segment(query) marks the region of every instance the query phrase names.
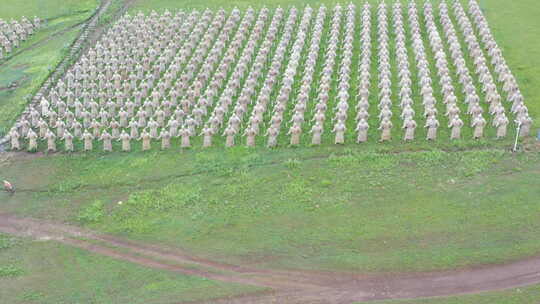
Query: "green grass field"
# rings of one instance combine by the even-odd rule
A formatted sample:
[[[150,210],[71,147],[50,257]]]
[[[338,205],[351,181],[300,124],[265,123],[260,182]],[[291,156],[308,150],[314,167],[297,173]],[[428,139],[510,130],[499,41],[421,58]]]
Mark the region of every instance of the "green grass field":
[[[21,191],[12,197],[0,192],[0,211],[71,223],[141,241],[181,248],[200,256],[235,264],[241,263],[264,268],[292,268],[376,272],[440,270],[473,265],[504,262],[538,254],[540,250],[540,222],[539,189],[540,157],[537,143],[528,138],[529,153],[509,154],[511,139],[501,142],[464,140],[456,144],[443,142],[435,147],[421,140],[407,146],[395,141],[388,145],[372,143],[362,146],[308,148],[250,149],[238,147],[225,151],[219,148],[160,152],[156,148],[148,153],[99,153],[38,157],[26,156],[0,162],[0,177],[11,180]],[[0,298],[6,297],[10,303],[29,303],[45,294],[46,303],[137,303],[170,303],[170,299],[195,300],[202,290],[210,297],[251,291],[247,288],[155,271],[97,256],[54,243],[17,240],[15,245],[0,250],[0,257],[9,263],[0,265],[0,284],[10,288],[0,289]],[[531,0],[514,1],[486,0],[480,2],[507,61],[517,78],[536,126],[540,112],[539,90],[540,60],[539,5]],[[75,29],[0,66],[0,87],[15,81],[22,83],[16,90],[0,91],[0,134],[23,109],[25,96],[36,89],[51,65],[62,57],[64,48],[79,32]],[[408,301],[389,301],[380,303],[537,303],[540,299],[538,286],[477,295]],[[304,5],[306,1],[286,0],[265,2],[204,0],[195,2],[137,0],[129,12],[185,8],[246,7],[250,5]],[[97,4],[93,1],[67,1],[64,7],[49,0],[49,17],[66,15],[56,20],[58,28],[42,30],[53,32],[80,22]],[[39,4],[31,5],[26,2],[18,10],[0,11],[0,19],[33,14]],[[84,282],[80,268],[90,273],[91,282]],[[308,1],[313,6],[323,3],[330,5],[337,1]],[[50,257],[44,265],[38,264],[44,252]],[[155,302],[147,301],[156,292],[163,296]],[[131,279],[120,285],[118,273]],[[76,261],[76,267],[64,261]],[[99,291],[92,297],[91,289]]]
[[[91,10],[97,7],[98,0],[27,0],[23,1],[13,0],[2,0],[2,9],[0,12],[0,18],[5,19],[19,19],[23,16],[30,18],[34,16],[44,19],[55,19],[64,16],[70,16],[76,13]]]
[[[371,302],[377,304],[531,304],[538,303],[538,299],[540,299],[540,288],[539,284],[534,286],[518,288],[494,292],[484,293],[473,295],[466,295],[450,297],[443,297],[419,299],[384,301]]]
[[[283,151],[280,156],[271,156],[272,152],[254,152],[244,149],[238,149],[227,153],[215,152],[186,153],[174,159],[171,154],[105,155],[97,161],[87,156],[62,156],[17,162],[2,169],[21,187],[44,191],[36,193],[23,193],[8,199],[3,208],[13,212],[76,222],[82,215],[98,213],[88,225],[93,228],[141,240],[185,248],[204,256],[232,263],[253,259],[253,263],[269,267],[296,267],[320,269],[354,269],[366,271],[428,270],[504,261],[534,254],[540,250],[540,242],[535,237],[540,231],[537,204],[529,204],[540,194],[535,182],[539,173],[538,154],[513,155],[497,150],[446,153],[438,151],[397,154],[366,153],[359,150],[346,149],[330,151],[330,156],[298,149]],[[49,173],[39,176],[23,174],[32,171]],[[156,166],[165,169],[155,172]]]
[[[256,288],[213,281],[207,279],[153,270],[108,258],[94,255],[82,250],[51,242],[33,241],[0,235],[0,298],[3,303],[49,303],[53,304],[66,303],[141,303],[176,303],[184,301],[204,300],[248,292],[256,291]]]

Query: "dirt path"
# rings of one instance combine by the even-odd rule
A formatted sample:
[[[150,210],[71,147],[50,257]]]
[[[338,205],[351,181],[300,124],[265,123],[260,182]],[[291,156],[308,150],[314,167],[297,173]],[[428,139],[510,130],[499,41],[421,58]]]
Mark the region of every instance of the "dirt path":
[[[365,301],[451,295],[502,289],[540,283],[540,256],[512,263],[500,265],[490,265],[459,270],[423,273],[409,273],[374,275],[363,275],[346,273],[287,270],[268,270],[220,263],[193,256],[178,249],[166,248],[155,245],[143,244],[97,233],[77,227],[34,219],[20,218],[7,214],[0,214],[0,232],[42,240],[53,240],[98,254],[153,268],[203,277],[210,279],[270,288],[268,292],[217,300],[211,303],[311,303],[341,304]]]
[[[81,228],[32,219],[24,219],[5,214],[0,214],[0,232],[21,236],[30,237],[40,240],[54,240],[100,254],[129,261],[146,266],[200,276],[223,281],[283,289],[285,290],[318,288],[331,283],[332,276],[290,272],[268,271],[248,268],[220,263],[191,256],[177,249],[161,248],[154,245],[146,245],[124,240],[114,237],[95,233]]]

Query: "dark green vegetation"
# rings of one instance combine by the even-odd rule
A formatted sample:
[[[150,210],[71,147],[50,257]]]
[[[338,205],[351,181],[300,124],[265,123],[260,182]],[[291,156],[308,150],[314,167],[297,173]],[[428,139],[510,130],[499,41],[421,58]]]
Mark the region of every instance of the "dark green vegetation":
[[[71,43],[80,32],[81,26],[78,25],[91,16],[98,4],[98,0],[49,0],[45,1],[37,0],[28,1],[8,0],[3,0],[0,6],[0,17],[7,20],[11,18],[20,19],[23,15],[31,19],[34,15],[44,19],[44,26],[28,40],[20,45],[9,57],[0,62],[0,136],[3,136],[12,125],[15,120],[23,110],[28,101],[60,61],[66,54]]]
[[[0,234],[0,298],[3,303],[49,303],[53,304],[66,303],[176,303],[180,300],[187,301],[210,299],[255,290],[249,287],[213,281],[201,278],[154,270],[105,257],[97,256],[82,250],[69,247],[54,242],[32,241],[13,238]]]
[[[540,286],[536,285],[534,286],[517,288],[494,292],[483,293],[475,295],[465,295],[450,297],[431,298],[408,300],[400,300],[373,302],[375,304],[529,304],[538,303],[538,299],[540,299]]]

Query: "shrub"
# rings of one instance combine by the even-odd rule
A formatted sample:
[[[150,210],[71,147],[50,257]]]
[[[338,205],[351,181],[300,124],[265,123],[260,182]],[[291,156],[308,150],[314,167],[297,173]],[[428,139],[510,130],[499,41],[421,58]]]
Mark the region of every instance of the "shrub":
[[[16,245],[18,241],[17,240],[17,239],[9,237],[10,236],[1,235],[0,233],[0,250],[10,248]]]
[[[22,269],[19,268],[13,265],[7,265],[3,266],[0,266],[0,278],[5,277],[15,277],[20,275],[23,273]]]
[[[104,215],[104,204],[102,201],[98,200],[93,203],[82,210],[81,211],[78,216],[78,221],[82,223],[83,224],[95,223],[100,222]]]
[[[301,162],[297,159],[289,159],[285,162],[285,166],[290,169],[295,169],[299,167]]]

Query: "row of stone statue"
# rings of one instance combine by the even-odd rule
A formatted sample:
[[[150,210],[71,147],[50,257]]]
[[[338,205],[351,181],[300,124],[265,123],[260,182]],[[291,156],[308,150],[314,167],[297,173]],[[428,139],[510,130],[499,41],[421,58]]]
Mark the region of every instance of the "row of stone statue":
[[[263,121],[263,115],[271,104],[271,91],[278,90],[273,113],[274,128],[268,130],[270,145],[276,145],[282,119],[286,104],[292,91],[292,86],[297,69],[300,62],[300,54],[307,37],[307,33],[312,15],[312,8],[306,7],[301,19],[297,10],[291,10],[285,22],[282,36],[267,36],[262,45],[266,48],[272,40],[277,44],[273,57],[269,50],[253,54],[255,58],[255,64],[250,72],[246,71],[247,79],[243,86],[239,86],[239,96],[235,103],[230,104],[233,108],[232,114],[227,121],[224,131],[227,137],[226,145],[230,145],[235,135],[241,134],[241,123],[248,113],[250,104],[256,99],[252,114],[248,119],[250,123],[243,133],[247,138],[248,145],[255,144],[254,137],[260,133],[260,125]],[[270,62],[267,76],[258,95],[256,88],[259,84],[258,79],[264,71],[264,64]],[[229,103],[224,101],[221,95],[219,105],[224,107],[224,111],[228,113]],[[292,45],[289,54],[289,62],[284,68],[284,72],[280,72],[287,57],[288,45]],[[202,129],[213,130],[217,129],[209,124]],[[215,119],[211,116],[209,121],[220,120],[219,116],[213,115]],[[296,19],[300,20],[295,32]],[[234,88],[231,93],[230,97],[234,97]],[[283,81],[278,81],[281,76]],[[233,88],[227,84],[227,88]]]
[[[530,126],[532,122],[522,96],[515,79],[507,65],[498,46],[492,38],[490,42],[482,37],[483,47],[478,41],[472,24],[460,3],[454,3],[454,11],[458,21],[458,24],[464,34],[469,54],[473,59],[476,73],[479,81],[486,96],[485,100],[489,107],[489,112],[493,117],[493,124],[496,125],[500,121],[504,122],[508,120],[505,114],[502,103],[503,99],[499,92],[494,79],[492,75],[495,75],[498,82],[502,84],[502,91],[506,96],[505,101],[511,105],[509,112],[513,115],[516,123],[527,130]],[[448,12],[446,5],[441,5],[441,17],[449,23]],[[462,68],[464,60],[459,58],[463,55],[457,50],[453,53],[458,57],[458,69],[466,69]],[[458,41],[451,27],[447,34],[448,38],[453,41]],[[490,72],[489,62],[484,54],[483,49],[487,50],[486,54],[491,58],[491,66],[493,70],[493,74]],[[478,17],[477,12],[470,15],[475,19]],[[475,87],[468,79],[468,87]],[[456,49],[458,42],[453,42]],[[478,98],[472,99],[477,103]],[[483,31],[487,30],[487,24]],[[471,112],[476,113],[475,108]]]
[[[192,146],[191,141],[194,134],[186,126],[177,131],[175,137],[164,127],[158,135],[145,128],[138,135],[123,128],[120,133],[114,136],[107,130],[101,130],[97,132],[93,130],[84,130],[79,139],[68,131],[64,131],[60,138],[48,128],[41,137],[30,128],[23,139],[15,127],[8,134],[11,150],[15,151],[25,149],[31,151],[36,151],[40,141],[45,141],[47,145],[47,151],[56,152],[58,140],[63,142],[65,151],[74,152],[74,140],[80,139],[84,144],[84,151],[92,151],[96,141],[102,142],[103,151],[112,151],[112,141],[122,141],[122,151],[131,151],[131,140],[142,141],[142,151],[150,150],[152,141],[160,140],[162,149],[171,148],[171,138],[181,138],[180,148],[188,148]],[[204,127],[200,135],[203,139],[202,147],[206,148],[213,146],[213,136],[215,132],[208,127]],[[334,144],[345,144],[345,125],[339,126],[343,122],[338,122],[334,127],[333,132],[335,133]],[[275,128],[271,126],[266,134],[267,147],[272,148],[277,146],[277,132],[271,132]],[[247,131],[242,135],[246,146],[251,147],[255,146],[257,134]],[[403,141],[413,140],[416,126],[412,127],[405,123],[402,127],[404,130]],[[291,146],[298,146],[301,141],[301,132],[296,132],[292,129],[288,133]],[[316,129],[312,129],[311,145],[321,145],[322,128]],[[428,140],[436,139],[437,129],[427,122],[425,126]],[[225,132],[225,147],[232,147],[236,145],[236,135]],[[358,130],[356,143],[366,142],[368,138],[368,128]],[[391,139],[391,130],[382,128],[380,141],[386,141]],[[452,126],[451,138],[457,139],[456,134],[460,134],[459,130],[454,129],[462,126]],[[476,125],[473,137],[479,139],[478,135],[483,133],[477,129],[483,126]],[[520,134],[524,136],[528,135],[528,129],[521,128]]]
[[[507,96],[506,100],[511,103],[510,112],[515,115],[517,123],[526,127],[530,126],[532,120],[528,113],[528,109],[524,102],[524,98],[520,91],[516,80],[502,55],[502,52],[492,35],[486,20],[481,11],[476,1],[470,0],[469,3],[470,10],[469,11],[473,21],[474,26],[466,19],[462,18],[463,26],[467,32],[472,32],[476,29],[479,34],[484,47],[487,51],[487,55],[490,59],[494,75],[499,83],[502,84],[502,90]],[[460,5],[455,6],[458,15],[464,16],[464,11]],[[478,44],[471,38],[470,48],[476,49]],[[492,106],[494,100],[497,105],[500,101],[495,93],[491,103]],[[496,87],[490,77],[489,82],[492,87]],[[482,60],[484,63],[488,60]]]
[[[27,18],[23,16],[20,21],[12,20],[8,22],[0,18],[0,60],[6,56],[19,46],[21,42],[26,41],[41,25],[41,21],[38,17],[34,17],[33,22],[28,20]]]

